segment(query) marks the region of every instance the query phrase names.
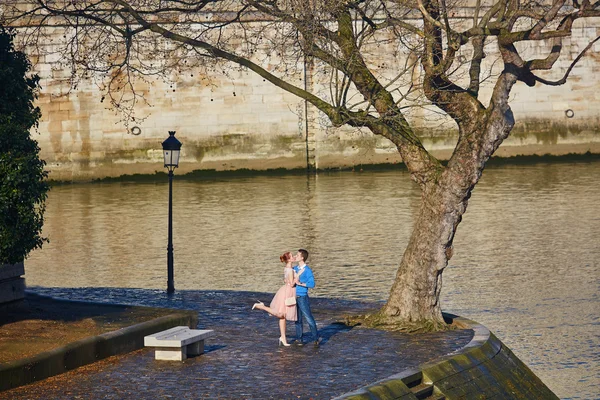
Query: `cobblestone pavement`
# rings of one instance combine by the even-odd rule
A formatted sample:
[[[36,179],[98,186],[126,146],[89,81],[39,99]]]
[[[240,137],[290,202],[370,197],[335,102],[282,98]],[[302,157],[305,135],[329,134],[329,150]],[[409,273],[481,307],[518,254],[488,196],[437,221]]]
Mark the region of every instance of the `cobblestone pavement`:
[[[374,308],[377,304],[333,299],[311,298],[311,305],[323,343],[318,348],[312,345],[284,347],[278,347],[278,331],[277,320],[261,311],[250,311],[256,297],[267,303],[271,295],[262,293],[213,291],[179,291],[170,298],[162,291],[134,289],[109,289],[95,288],[73,289],[33,288],[34,292],[56,297],[114,303],[175,308],[194,309],[199,312],[199,329],[215,329],[216,336],[206,341],[206,354],[180,362],[154,361],[152,349],[145,349],[96,363],[38,383],[0,393],[0,399],[160,399],[164,398],[187,399],[203,398],[222,399],[329,399],[457,350],[469,342],[473,334],[472,330],[457,330],[439,333],[411,335],[346,326],[336,322],[343,320],[343,315],[363,313]],[[288,323],[288,339],[294,339],[294,323]],[[309,329],[305,322],[305,332]]]

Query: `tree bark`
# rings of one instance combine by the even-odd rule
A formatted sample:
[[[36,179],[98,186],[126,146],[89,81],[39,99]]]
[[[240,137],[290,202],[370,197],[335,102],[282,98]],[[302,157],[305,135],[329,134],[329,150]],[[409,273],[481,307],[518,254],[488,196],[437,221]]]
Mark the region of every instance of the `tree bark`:
[[[439,183],[425,188],[422,193],[420,209],[407,247],[403,256],[387,302],[378,315],[382,325],[396,325],[400,329],[414,331],[443,329],[445,325],[442,315],[440,303],[440,296],[442,284],[442,273],[452,255],[452,244],[455,232],[465,210],[472,188],[461,188],[462,184],[453,180],[445,172]]]
[[[423,185],[420,209],[407,247],[404,253],[393,285],[387,303],[377,314],[368,318],[370,325],[377,325],[409,331],[424,331],[444,329],[446,325],[441,312],[440,299],[443,272],[453,254],[453,240],[458,226],[461,221],[473,189],[480,179],[486,163],[505,138],[509,135],[514,125],[514,119],[508,103],[508,96],[512,87],[517,80],[517,75],[506,72],[499,77],[490,105],[487,109],[481,108],[474,116],[470,107],[455,111],[460,134],[456,149],[447,166],[436,181]]]

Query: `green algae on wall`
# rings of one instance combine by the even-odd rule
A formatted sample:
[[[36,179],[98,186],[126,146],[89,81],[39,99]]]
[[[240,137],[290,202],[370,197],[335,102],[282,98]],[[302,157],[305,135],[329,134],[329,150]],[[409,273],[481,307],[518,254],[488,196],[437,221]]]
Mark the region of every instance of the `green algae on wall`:
[[[480,348],[476,348],[464,354],[458,355],[446,361],[423,369],[424,381],[429,382],[448,400],[461,399],[520,399],[524,400],[547,399],[559,399],[540,379],[499,340],[491,333],[490,340]]]
[[[585,122],[579,122],[566,119],[564,121],[537,119],[539,118],[528,118],[516,124],[511,133],[511,136],[516,139],[525,140],[529,137],[534,136],[538,143],[545,145],[553,145],[558,143],[561,139],[565,140],[570,137],[577,138],[580,134],[589,135],[597,138],[600,137],[600,120],[589,120]]]
[[[341,396],[335,399],[368,400],[391,400],[444,399],[448,400],[493,399],[537,400],[538,399],[559,399],[547,386],[494,335],[486,327],[473,321],[449,314],[443,314],[446,320],[461,329],[472,329],[474,333],[473,339],[464,348],[439,360],[423,365],[414,370],[406,370],[353,392]]]

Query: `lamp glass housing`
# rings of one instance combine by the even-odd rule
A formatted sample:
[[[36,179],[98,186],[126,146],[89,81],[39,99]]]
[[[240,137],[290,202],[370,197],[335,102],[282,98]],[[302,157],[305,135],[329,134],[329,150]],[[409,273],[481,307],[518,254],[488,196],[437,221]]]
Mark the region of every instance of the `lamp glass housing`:
[[[167,150],[163,149],[164,157],[164,166],[170,169],[179,167],[178,166],[180,153],[180,150]]]
[[[181,142],[175,138],[175,131],[169,131],[169,137],[162,143],[164,158],[164,165],[169,171],[173,171],[173,169],[178,167],[181,146]]]

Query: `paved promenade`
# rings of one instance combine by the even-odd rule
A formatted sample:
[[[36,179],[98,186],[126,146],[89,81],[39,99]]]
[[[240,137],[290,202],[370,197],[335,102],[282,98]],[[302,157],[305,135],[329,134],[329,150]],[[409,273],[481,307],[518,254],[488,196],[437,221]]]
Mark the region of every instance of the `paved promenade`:
[[[409,368],[413,368],[459,349],[468,343],[474,333],[470,330],[459,330],[429,334],[411,335],[345,326],[338,323],[345,315],[363,313],[374,308],[375,304],[331,299],[311,298],[311,304],[323,342],[318,348],[312,345],[284,347],[277,346],[278,333],[277,320],[260,311],[250,311],[255,297],[267,303],[272,295],[242,292],[208,291],[179,291],[170,298],[162,291],[133,289],[62,289],[30,288],[33,292],[60,298],[159,307],[193,309],[199,312],[199,329],[215,329],[216,336],[206,341],[206,354],[180,362],[155,361],[151,349],[144,349],[98,362],[40,382],[0,393],[0,399],[121,399],[125,398],[146,399],[192,399],[196,398],[231,399],[328,399],[351,391]],[[288,325],[288,338],[294,338],[294,323]]]

